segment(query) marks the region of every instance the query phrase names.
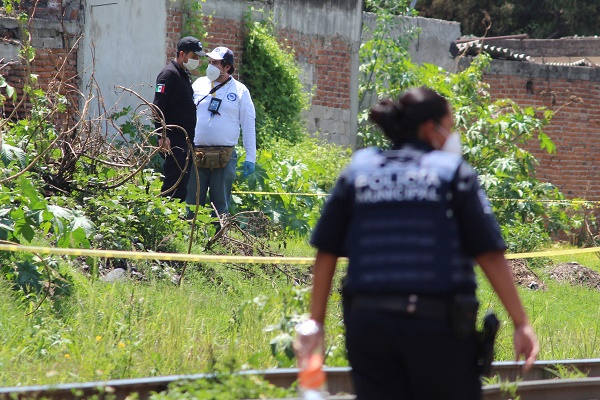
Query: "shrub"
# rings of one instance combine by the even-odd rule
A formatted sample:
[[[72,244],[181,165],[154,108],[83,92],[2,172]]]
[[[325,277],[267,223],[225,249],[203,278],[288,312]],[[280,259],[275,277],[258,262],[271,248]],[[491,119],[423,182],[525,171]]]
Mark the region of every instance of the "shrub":
[[[139,182],[129,182],[110,191],[104,191],[94,196],[86,196],[83,200],[87,216],[93,220],[98,230],[95,236],[96,247],[117,250],[136,250],[140,251],[175,250],[169,247],[171,238],[182,238],[182,232],[189,230],[189,225],[184,221],[180,219],[180,215],[185,215],[184,204],[169,200],[164,197],[158,197],[154,194],[160,191],[160,183],[159,174],[146,170]]]
[[[284,140],[273,141],[258,152],[256,171],[244,181],[238,183],[237,190],[253,193],[234,195],[234,212],[244,210],[260,210],[270,217],[273,222],[280,225],[287,232],[292,232],[302,235],[307,234],[319,218],[321,208],[328,193],[332,188],[341,170],[350,159],[350,149],[306,137],[298,143],[293,145]]]
[[[256,109],[257,139],[259,145],[268,138],[278,138],[285,139],[293,143],[300,141],[305,132],[300,112],[308,108],[308,97],[299,77],[301,70],[296,63],[292,49],[279,43],[274,35],[274,26],[272,21],[256,22],[250,21],[250,13],[245,18],[247,33],[245,39],[243,53],[243,64],[240,71],[251,94]]]

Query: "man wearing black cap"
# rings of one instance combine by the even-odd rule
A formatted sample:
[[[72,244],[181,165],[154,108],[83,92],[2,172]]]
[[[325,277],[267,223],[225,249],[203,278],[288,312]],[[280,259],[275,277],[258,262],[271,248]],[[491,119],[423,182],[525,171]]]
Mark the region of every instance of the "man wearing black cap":
[[[156,106],[155,115],[155,126],[160,137],[158,143],[165,154],[163,169],[164,180],[161,191],[161,195],[179,199],[185,201],[192,159],[188,143],[193,143],[196,120],[196,109],[193,99],[193,91],[189,72],[197,68],[199,64],[199,57],[206,55],[199,40],[193,37],[189,36],[183,38],[177,43],[177,57],[164,67],[157,77],[153,104]],[[167,127],[166,136],[163,136],[162,127],[162,118]]]

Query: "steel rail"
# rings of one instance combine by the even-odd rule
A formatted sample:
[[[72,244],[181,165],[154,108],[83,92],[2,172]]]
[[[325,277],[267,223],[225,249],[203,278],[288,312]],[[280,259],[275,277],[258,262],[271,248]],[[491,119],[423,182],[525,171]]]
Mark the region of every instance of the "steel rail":
[[[561,360],[539,361],[535,363],[531,371],[521,377],[522,362],[493,362],[491,376],[505,383],[485,385],[483,389],[483,400],[505,400],[507,388],[516,389],[516,394],[521,396],[521,400],[579,400],[600,399],[600,359],[579,359],[577,360]],[[170,383],[179,380],[190,380],[205,379],[215,376],[211,374],[194,374],[91,382],[17,387],[0,387],[0,400],[19,399],[52,399],[61,400],[82,399],[95,396],[99,399],[108,397],[120,400],[133,393],[137,393],[139,399],[148,399],[152,393],[166,390]],[[332,400],[347,400],[354,399],[349,367],[325,367],[329,392],[341,394],[329,397]],[[259,375],[278,387],[290,387],[297,377],[298,368],[242,371],[240,375]],[[579,379],[557,379],[566,371],[579,371],[588,377]]]
[[[483,400],[503,400],[519,396],[520,400],[595,400],[600,398],[600,378],[594,377],[595,378],[540,380],[520,382],[514,384],[515,392],[509,397],[509,389],[507,385],[497,384],[484,386],[483,391]]]

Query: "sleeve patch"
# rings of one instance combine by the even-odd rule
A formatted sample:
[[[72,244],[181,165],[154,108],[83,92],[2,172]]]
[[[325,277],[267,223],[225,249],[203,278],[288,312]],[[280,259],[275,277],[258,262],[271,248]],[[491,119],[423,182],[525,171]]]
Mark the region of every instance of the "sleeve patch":
[[[163,93],[163,95],[166,91],[166,85],[164,84],[157,84],[155,91],[157,93]]]

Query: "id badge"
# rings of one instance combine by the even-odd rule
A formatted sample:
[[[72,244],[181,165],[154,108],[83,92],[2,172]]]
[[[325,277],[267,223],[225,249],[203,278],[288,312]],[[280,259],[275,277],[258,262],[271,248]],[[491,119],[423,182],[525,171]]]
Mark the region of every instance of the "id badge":
[[[217,98],[212,98],[210,102],[208,107],[208,111],[214,114],[217,113],[218,115],[218,111],[220,107],[221,103],[222,100]]]

